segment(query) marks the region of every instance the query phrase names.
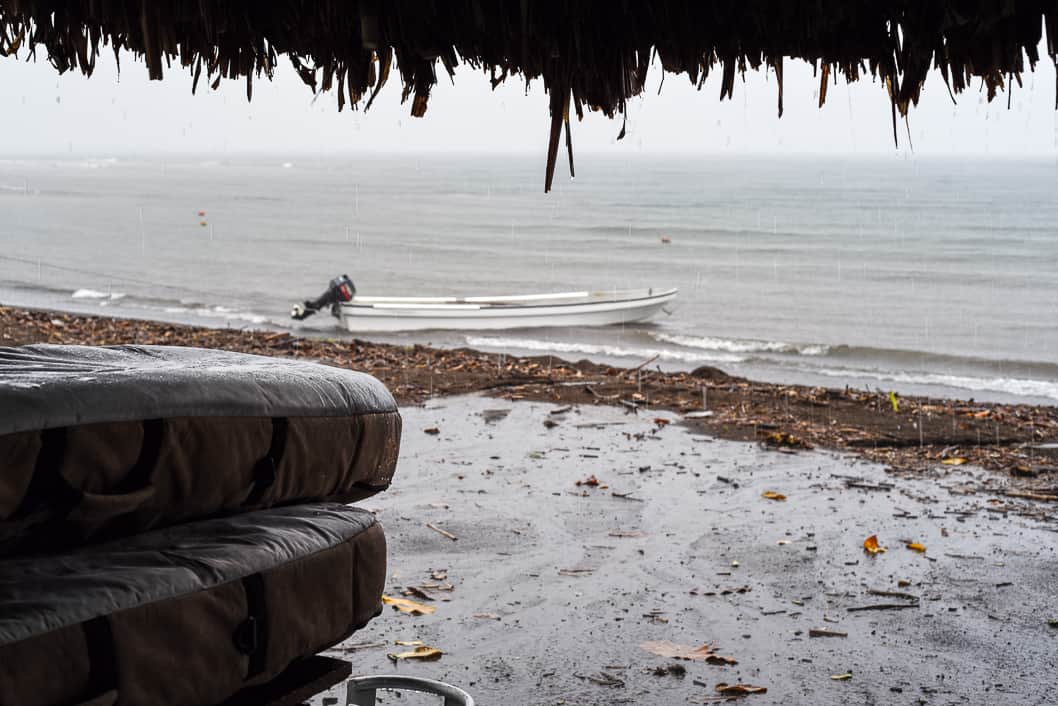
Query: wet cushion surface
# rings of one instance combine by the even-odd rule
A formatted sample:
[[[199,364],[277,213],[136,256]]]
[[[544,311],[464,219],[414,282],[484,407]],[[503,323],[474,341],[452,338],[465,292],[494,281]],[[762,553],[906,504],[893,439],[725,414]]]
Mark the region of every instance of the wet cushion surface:
[[[316,363],[206,349],[160,346],[114,346],[110,347],[33,345],[0,350],[0,434],[101,422],[128,421],[168,417],[198,417],[348,416],[372,412],[396,412],[396,403],[384,385],[369,375]]]
[[[245,686],[268,680],[292,662],[337,642],[377,614],[386,570],[384,536],[371,513],[332,502],[266,510],[183,525],[64,553],[0,561],[0,704],[76,704],[113,691],[117,703],[198,704],[219,702]]]

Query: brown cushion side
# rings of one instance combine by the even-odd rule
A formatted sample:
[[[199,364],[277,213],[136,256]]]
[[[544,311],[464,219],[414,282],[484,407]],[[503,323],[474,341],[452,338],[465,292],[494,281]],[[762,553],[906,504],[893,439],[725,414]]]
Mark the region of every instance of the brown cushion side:
[[[81,624],[51,631],[16,643],[0,645],[0,704],[24,706],[52,706],[56,704],[71,704],[89,695],[85,693],[88,686],[90,667],[89,656]]]
[[[216,703],[225,699],[243,686],[249,658],[237,650],[232,635],[247,616],[246,598],[240,582],[234,581],[204,591],[116,613],[110,617],[117,667],[119,704],[190,705]]]

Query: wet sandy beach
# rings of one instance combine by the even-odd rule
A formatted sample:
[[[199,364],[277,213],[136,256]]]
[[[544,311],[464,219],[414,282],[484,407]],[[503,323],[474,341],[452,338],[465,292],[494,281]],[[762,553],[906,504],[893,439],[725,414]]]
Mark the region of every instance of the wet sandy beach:
[[[1058,571],[1054,520],[1029,518],[983,491],[994,474],[967,466],[941,466],[912,476],[887,473],[881,465],[829,451],[778,452],[750,442],[716,440],[681,425],[656,423],[675,414],[635,414],[609,406],[579,406],[559,415],[552,404],[472,396],[447,398],[404,408],[405,438],[398,474],[390,491],[367,502],[386,526],[390,547],[389,594],[436,608],[432,615],[409,615],[390,609],[334,652],[354,662],[354,673],[402,672],[445,680],[469,690],[481,704],[636,704],[713,703],[720,683],[762,686],[768,692],[744,697],[745,703],[1040,704],[1052,702],[1058,637],[1055,576]],[[706,644],[738,664],[721,665],[656,656],[641,645],[664,640],[690,649]],[[415,648],[393,643],[418,640],[445,653],[438,661],[393,663],[386,655]],[[423,697],[390,695],[382,703],[434,703]],[[888,551],[871,556],[862,544],[873,534]],[[786,500],[767,500],[765,492],[782,493]],[[924,554],[906,547],[911,541],[925,546]],[[313,702],[330,704],[337,690]]]

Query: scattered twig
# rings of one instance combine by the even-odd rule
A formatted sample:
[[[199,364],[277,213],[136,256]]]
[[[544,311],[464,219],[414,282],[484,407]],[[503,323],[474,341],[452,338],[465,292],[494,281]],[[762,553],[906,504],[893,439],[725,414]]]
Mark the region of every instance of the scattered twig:
[[[426,523],[426,527],[432,530],[453,541],[459,540],[457,536],[447,531],[436,526],[431,523]]]
[[[903,592],[871,589],[870,589],[866,592],[870,595],[884,597],[901,598],[911,600],[916,602],[920,600],[918,596]]]
[[[637,367],[631,368],[626,371],[627,374],[632,374],[637,372],[643,368],[659,358],[660,354],[656,354],[651,357],[638,365]]]

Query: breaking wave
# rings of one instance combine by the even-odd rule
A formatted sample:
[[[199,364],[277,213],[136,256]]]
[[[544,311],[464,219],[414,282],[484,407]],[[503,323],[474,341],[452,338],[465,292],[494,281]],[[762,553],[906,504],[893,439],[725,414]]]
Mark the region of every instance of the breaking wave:
[[[695,349],[734,353],[782,353],[809,356],[818,356],[827,355],[830,351],[830,347],[822,344],[797,344],[774,341],[766,341],[746,339],[727,339],[708,336],[694,336],[651,332],[650,335],[657,341]]]
[[[638,361],[656,356],[661,360],[677,361],[687,363],[734,363],[743,362],[745,358],[734,354],[721,352],[708,353],[700,352],[687,352],[675,350],[616,346],[612,345],[487,336],[467,336],[466,341],[469,346],[568,354],[571,353],[633,359]]]
[[[1058,382],[1017,378],[995,377],[979,377],[938,373],[819,368],[812,371],[826,377],[866,379],[907,384],[922,384],[964,389],[983,392],[997,392],[1021,396],[1058,399]]]
[[[124,298],[127,294],[119,292],[102,292],[86,288],[82,288],[75,291],[71,294],[71,298],[76,299],[105,299],[116,300]]]

